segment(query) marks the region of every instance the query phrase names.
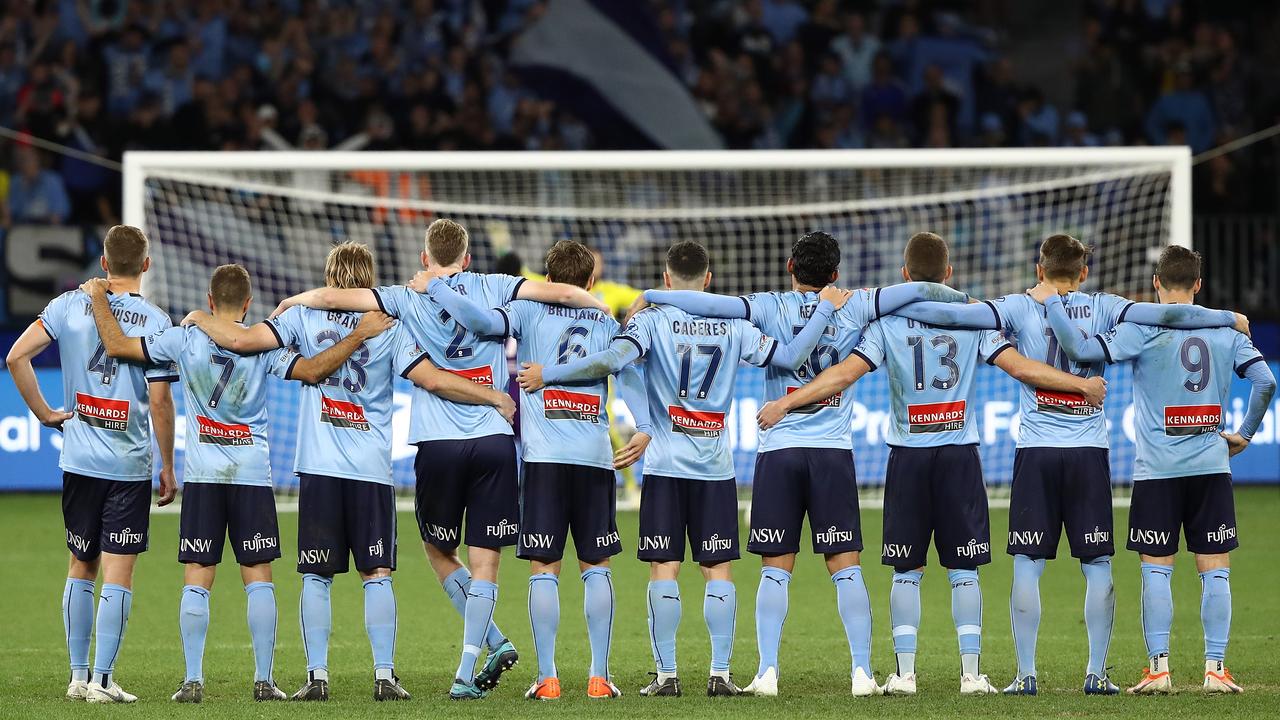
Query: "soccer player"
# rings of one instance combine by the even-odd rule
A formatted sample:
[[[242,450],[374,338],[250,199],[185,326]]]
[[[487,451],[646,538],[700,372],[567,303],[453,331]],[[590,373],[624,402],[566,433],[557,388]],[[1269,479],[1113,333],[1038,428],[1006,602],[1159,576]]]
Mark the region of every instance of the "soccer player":
[[[566,539],[572,531],[584,588],[584,608],[591,650],[587,697],[601,699],[620,697],[621,691],[611,682],[608,666],[615,603],[610,558],[622,551],[617,527],[615,467],[633,464],[652,435],[643,380],[636,366],[628,365],[618,375],[623,395],[637,422],[637,433],[615,466],[611,445],[606,380],[563,384],[522,395],[521,432],[524,459],[518,557],[531,561],[528,606],[538,660],[538,677],[525,695],[529,699],[552,700],[560,697],[561,689],[555,662],[555,646],[560,614],[558,585]],[[429,283],[430,296],[467,329],[481,336],[512,336],[518,341],[517,361],[552,367],[606,349],[622,328],[612,316],[596,309],[576,309],[519,300],[498,309],[487,309],[455,291],[438,277]],[[556,243],[546,255],[547,279],[592,290],[594,254],[581,243],[565,240]]]
[[[497,572],[502,548],[517,542],[518,484],[511,424],[490,408],[457,404],[415,387],[409,441],[417,445],[415,505],[420,533],[432,568],[464,621],[462,651],[450,697],[461,700],[482,698],[518,660],[518,652],[491,621],[497,597]],[[489,388],[506,372],[502,339],[477,337],[428,296],[401,285],[374,288],[318,288],[284,300],[275,314],[293,305],[353,311],[381,310],[401,320],[425,353],[441,368]],[[603,306],[580,287],[530,281],[514,277],[466,272],[470,264],[469,237],[463,225],[439,218],[428,227],[421,259],[424,269],[445,276],[450,286],[486,306],[500,306],[519,298],[586,308]],[[471,570],[461,565],[457,551],[464,512]],[[491,650],[479,674],[475,669],[483,644]]]
[[[367,339],[390,327],[390,318],[375,312],[365,317],[350,338],[311,359],[285,349],[262,355],[238,356],[220,349],[195,327],[169,328],[142,338],[125,337],[107,302],[105,280],[81,286],[92,298],[94,318],[108,356],[133,363],[176,363],[183,381],[188,437],[178,560],[185,565],[180,621],[187,675],[172,699],[177,702],[200,703],[203,697],[203,655],[209,623],[209,596],[225,540],[229,537],[244,581],[255,662],[253,696],[256,701],[285,700],[285,694],[276,687],[272,674],[277,617],[271,562],[281,556],[267,441],[266,375],[313,384],[318,383],[340,366]],[[208,302],[213,315],[231,323],[242,320],[251,301],[250,277],[240,265],[222,265],[211,275]]]
[[[703,609],[712,644],[711,671],[707,686],[708,696],[729,696],[741,693],[729,676],[736,612],[736,591],[731,579],[730,562],[738,558],[737,491],[725,422],[740,360],[760,366],[772,365],[793,370],[809,357],[838,305],[843,305],[850,293],[827,287],[807,324],[788,345],[768,336],[744,320],[705,319],[669,305],[641,310],[606,351],[548,368],[533,363],[520,374],[522,387],[531,392],[545,385],[602,377],[644,357],[650,415],[664,416],[652,437],[654,447],[645,465],[640,512],[639,560],[651,562],[648,595],[650,637],[657,671],[642,696],[681,696],[676,661],[676,635],[681,613],[681,598],[676,580],[685,554],[685,536],[694,545],[692,555],[707,582]],[[669,289],[703,290],[710,284],[709,259],[704,246],[686,240],[670,247],[663,281]]]
[[[961,694],[991,694],[997,691],[979,670],[981,642],[982,604],[977,568],[990,562],[988,507],[977,446],[977,429],[972,420],[971,391],[979,360],[998,367],[1017,379],[1052,390],[1079,393],[1098,406],[1106,389],[1101,378],[1083,379],[1021,356],[998,332],[950,331],[898,316],[888,316],[871,323],[848,359],[824,372],[803,388],[765,405],[759,413],[761,428],[775,427],[787,413],[831,397],[881,365],[887,365],[892,402],[887,441],[891,448],[885,483],[882,563],[895,569],[889,604],[898,669],[888,677],[884,690],[888,695],[916,693],[915,656],[920,613],[920,586],[930,535],[952,587],[952,611],[961,653]],[[914,235],[906,245],[903,279],[945,283],[952,275],[946,242],[936,234],[925,232]]]
[[[161,454],[159,506],[171,503],[176,492],[173,464],[174,413],[169,384],[178,378],[171,367],[122,365],[106,355],[91,315],[89,298],[77,289],[55,298],[9,350],[6,363],[27,406],[43,425],[64,432],[59,466],[63,469],[63,515],[70,560],[62,602],[64,626],[72,673],[65,697],[99,703],[134,702],[136,697],[124,691],[112,676],[129,617],[132,598],[132,576],[138,554],[148,549],[148,495],[152,473],[152,425]],[[147,237],[136,227],[116,225],[107,232],[101,264],[112,290],[109,303],[132,337],[165,329],[171,325],[168,316],[139,295],[141,276],[150,266]],[[74,402],[73,411],[53,410],[41,393],[30,360],[57,340],[65,402]],[[100,568],[103,582],[97,610],[96,643],[92,677],[89,671],[90,632],[94,629],[94,590]]]
[[[1226,329],[1180,330],[1140,326],[1125,321],[1106,332],[1086,338],[1072,321],[1073,295],[1039,291],[1035,299],[1044,301],[1052,329],[1065,353],[1076,362],[1133,362],[1137,445],[1127,547],[1141,555],[1143,629],[1150,662],[1141,681],[1128,691],[1137,695],[1172,692],[1169,657],[1172,610],[1171,580],[1180,527],[1185,534],[1187,549],[1194,554],[1202,586],[1201,610],[1205,647],[1204,690],[1210,693],[1242,693],[1224,664],[1231,617],[1229,552],[1238,546],[1229,459],[1246,448],[1265,415],[1277,381],[1246,335]],[[1162,304],[1190,305],[1201,287],[1200,256],[1190,249],[1172,245],[1162,251],[1152,283]],[[1230,399],[1231,371],[1253,383],[1247,413],[1234,433],[1224,431],[1227,418],[1222,406]]]
[[[752,491],[749,551],[761,556],[762,568],[756,603],[756,629],[760,660],[756,676],[743,692],[770,697],[778,693],[778,651],[789,604],[788,592],[806,513],[809,517],[813,550],[823,555],[837,594],[837,606],[852,656],[852,693],[860,697],[878,693],[870,662],[871,616],[869,600],[860,565],[861,535],[857,485],[852,454],[852,397],[841,392],[787,416],[778,426],[765,431],[760,442]],[[768,335],[785,338],[805,326],[819,301],[817,292],[837,280],[841,253],[836,239],[824,232],[810,232],[795,241],[787,267],[792,277],[792,291],[756,293],[739,299],[698,292],[650,290],[644,294],[649,302],[670,304],[695,315],[746,319]],[[910,283],[881,289],[856,291],[842,310],[834,315],[810,357],[797,369],[773,367],[766,368],[766,399],[778,399],[808,383],[817,373],[847,358],[868,323],[908,302],[931,299],[965,302],[969,296],[940,284]]]
[[[1039,580],[1048,559],[1053,559],[1064,527],[1073,557],[1079,559],[1086,584],[1084,611],[1089,650],[1083,690],[1087,694],[1115,694],[1120,690],[1105,674],[1114,615],[1114,596],[1110,558],[1114,553],[1108,437],[1105,416],[1076,395],[1065,395],[1025,382],[1019,392],[1021,423],[1013,477],[1007,552],[1015,557],[1011,599],[1011,620],[1017,656],[1017,677],[1004,691],[1009,694],[1035,695],[1037,691],[1035,652],[1040,616]],[[1088,277],[1089,249],[1072,236],[1057,234],[1043,241],[1037,271],[1038,280],[1068,293],[1069,312],[1082,338],[1104,333],[1121,320],[1148,325],[1170,325],[1193,328],[1239,324],[1247,331],[1247,321],[1234,313],[1187,306],[1135,303],[1108,293],[1084,294],[1077,290]],[[1000,297],[990,304],[965,306],[920,303],[901,309],[900,315],[939,325],[1004,330],[1024,354],[1082,377],[1103,375],[1102,363],[1073,363],[1061,350],[1048,325],[1044,309],[1024,293]]]
[[[293,698],[300,700],[325,700],[329,697],[328,650],[331,622],[330,590],[334,574],[347,573],[352,557],[363,584],[366,631],[374,654],[374,700],[398,700],[410,698],[393,671],[398,608],[392,586],[398,540],[395,516],[395,494],[391,473],[392,379],[398,372],[419,387],[454,401],[494,406],[509,418],[515,406],[505,394],[437,369],[423,354],[401,323],[392,331],[366,341],[341,369],[317,384],[304,386],[299,410],[297,451],[294,470],[299,476],[299,572],[304,575],[299,614],[308,661],[308,680]],[[201,313],[192,313],[184,322],[194,322],[221,346],[244,354],[286,347],[315,354],[349,337],[360,315],[296,307],[269,321],[248,328]],[[333,288],[372,288],[374,281],[374,259],[367,246],[347,241],[330,249],[325,266],[326,285]]]

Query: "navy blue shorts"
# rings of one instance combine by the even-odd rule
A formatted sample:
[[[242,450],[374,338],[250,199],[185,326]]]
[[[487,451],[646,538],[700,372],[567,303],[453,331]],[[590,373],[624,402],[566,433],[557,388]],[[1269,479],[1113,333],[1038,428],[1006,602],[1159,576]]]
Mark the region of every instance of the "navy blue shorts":
[[[571,532],[578,559],[593,565],[622,551],[616,520],[616,481],[614,470],[582,465],[528,462],[524,466],[524,476],[521,491],[520,535],[516,557],[550,562],[562,559],[568,536]]]
[[[1061,531],[1065,528],[1072,557],[1086,559],[1114,554],[1113,521],[1109,451],[1104,448],[1065,448],[1033,447],[1016,450],[1010,505],[1007,554],[1052,559],[1056,557]]]
[[[1239,547],[1231,475],[1225,473],[1174,478],[1143,480],[1134,483],[1129,516],[1129,536],[1127,548],[1143,554],[1162,557],[1176,554],[1179,548],[1179,528],[1184,531],[1188,551],[1198,554],[1219,554],[1229,552]]]
[[[122,481],[96,478],[69,472],[63,472],[62,508],[68,548],[78,560],[88,562],[97,559],[102,552],[124,555],[140,554],[148,549],[150,481]]]
[[[298,548],[298,572],[329,576],[349,571],[349,557],[354,557],[357,570],[367,573],[379,568],[396,569],[397,527],[394,486],[362,480],[300,473]]]
[[[757,454],[753,485],[748,552],[769,556],[798,553],[804,517],[808,513],[813,551],[824,555],[862,550],[858,492],[852,451],[827,448],[785,448]]]
[[[473,439],[419,442],[415,465],[416,479],[415,510],[421,536],[424,541],[444,551],[451,551],[459,545],[464,514],[466,518],[465,544],[472,547],[498,548],[516,544],[518,539],[519,485],[514,443],[511,435],[491,435]]]
[[[740,558],[736,480],[705,481],[646,474],[643,479],[639,525],[638,559],[651,562],[684,561],[686,536],[692,547],[692,559],[701,564],[713,565]]]
[[[180,563],[197,563],[203,565],[216,565],[221,562],[225,540],[228,536],[237,562],[242,565],[254,565],[275,560],[281,556],[279,532],[273,487],[197,482],[188,482],[183,485],[178,559]]]
[[[884,494],[882,563],[902,571],[925,566],[929,541],[932,535],[941,566],[950,569],[974,569],[991,561],[988,505],[977,445],[946,445],[926,448],[892,447],[888,461]]]

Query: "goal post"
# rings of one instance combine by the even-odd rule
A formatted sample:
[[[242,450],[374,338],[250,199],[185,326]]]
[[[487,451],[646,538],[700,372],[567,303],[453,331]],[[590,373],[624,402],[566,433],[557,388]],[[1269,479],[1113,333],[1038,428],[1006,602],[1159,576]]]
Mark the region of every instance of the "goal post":
[[[660,285],[663,254],[673,241],[694,238],[709,247],[716,292],[733,294],[790,288],[785,264],[792,241],[809,229],[830,231],[842,245],[841,286],[862,287],[898,283],[903,245],[911,233],[930,229],[951,243],[955,286],[978,298],[1017,293],[1033,284],[1036,249],[1045,235],[1066,231],[1096,248],[1087,289],[1149,299],[1154,254],[1165,244],[1191,245],[1190,151],[1183,147],[914,150],[598,152],[131,152],[124,157],[124,222],[144,228],[152,242],[153,269],[144,277],[144,293],[176,319],[203,305],[210,271],[220,263],[243,263],[254,278],[255,298],[249,319],[261,319],[284,296],[323,283],[323,259],[334,242],[350,239],[370,244],[377,258],[379,283],[402,283],[418,268],[424,228],[437,215],[457,219],[471,231],[476,270],[488,271],[507,250],[517,251],[527,266],[540,271],[546,248],[559,239],[578,239],[606,253],[605,278],[639,287]],[[995,496],[1008,489],[1019,422],[1014,381],[995,371],[982,371],[975,389],[985,475]],[[887,451],[883,443],[890,394],[881,372],[858,383],[853,433],[860,482],[871,488],[882,483]],[[1132,387],[1126,366],[1108,370],[1113,474],[1119,488],[1129,484],[1133,462]],[[757,438],[753,419],[764,389],[762,372],[748,368],[741,376],[730,421],[739,482],[750,483]],[[295,481],[290,473],[298,388],[272,385],[272,466],[277,485],[286,491]],[[406,447],[408,388],[398,386],[394,453],[397,484],[412,484],[412,448]]]

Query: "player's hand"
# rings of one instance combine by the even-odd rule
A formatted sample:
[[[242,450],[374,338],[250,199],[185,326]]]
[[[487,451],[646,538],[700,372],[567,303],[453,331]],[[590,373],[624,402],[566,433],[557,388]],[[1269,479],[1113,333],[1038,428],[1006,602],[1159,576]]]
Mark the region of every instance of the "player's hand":
[[[768,402],[758,411],[757,420],[760,429],[766,430],[778,424],[787,414],[787,410],[780,402],[776,400]]]
[[[851,291],[842,289],[831,285],[828,285],[819,292],[819,299],[830,302],[837,310],[844,306],[844,305],[852,295]]]
[[[1220,436],[1224,438],[1228,443],[1229,457],[1233,457],[1246,449],[1250,443],[1250,440],[1245,438],[1237,433],[1220,432]]]
[[[200,322],[208,319],[209,315],[206,311],[196,310],[187,314],[183,319],[180,324],[185,327],[193,326],[197,326]]]
[[[281,300],[276,309],[267,317],[270,319],[280,316],[291,307],[293,307],[296,303],[292,297]]]
[[[418,271],[407,286],[415,292],[420,293],[426,293],[431,280],[435,278],[435,275],[426,270]]]
[[[1106,395],[1107,382],[1102,376],[1096,376],[1084,380],[1081,393],[1085,401],[1092,406],[1097,408],[1101,408]]]
[[[106,279],[100,278],[91,278],[80,285],[79,289],[88,295],[92,298],[105,297],[109,289],[109,283]]]
[[[505,392],[494,390],[501,397],[495,398],[494,407],[509,424],[513,424],[516,412],[516,404],[513,398]]]
[[[522,389],[527,392],[535,392],[542,389],[545,385],[542,375],[542,365],[535,363],[530,363],[526,362],[522,364],[522,369],[517,376],[517,380]]]
[[[1038,303],[1042,304],[1051,296],[1058,293],[1057,287],[1042,281],[1032,288],[1025,291],[1029,296]]]
[[[370,311],[363,314],[354,331],[362,338],[367,339],[374,337],[389,329],[394,326],[394,319],[386,314],[379,311]]]
[[[1249,337],[1251,337],[1250,327],[1248,317],[1241,313],[1236,312],[1235,315],[1236,321],[1234,327],[1235,330]]]
[[[622,321],[622,325],[626,326],[635,315],[642,310],[650,306],[650,304],[645,298],[642,292],[636,299],[627,310]]]
[[[634,464],[642,457],[650,442],[651,438],[647,433],[636,431],[629,442],[616,452],[614,458],[614,468],[618,470],[624,469]]]
[[[51,410],[43,417],[39,420],[43,426],[62,432],[64,422],[74,417],[74,413],[62,410]]]
[[[172,468],[165,467],[160,470],[159,476],[160,486],[158,491],[159,495],[157,502],[157,507],[163,507],[173,502],[176,496],[177,490],[176,480]]]

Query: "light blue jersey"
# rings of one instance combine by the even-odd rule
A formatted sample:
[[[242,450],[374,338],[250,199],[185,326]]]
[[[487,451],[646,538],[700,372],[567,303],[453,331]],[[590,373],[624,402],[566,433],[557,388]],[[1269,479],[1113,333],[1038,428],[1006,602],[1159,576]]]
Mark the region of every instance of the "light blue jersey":
[[[773,366],[766,368],[765,401],[776,400],[802,387],[824,370],[844,360],[860,340],[863,328],[877,317],[876,300],[879,289],[862,289],[855,292],[827,324],[820,340],[806,362],[794,371]],[[852,407],[853,391],[851,387],[821,402],[794,409],[776,425],[762,433],[759,452],[795,447],[852,449]],[[770,337],[789,337],[800,334],[820,301],[816,292],[787,291],[758,293],[743,297],[748,309],[748,319]]]
[[[395,329],[366,340],[335,373],[318,385],[303,385],[299,414],[294,472],[391,484],[391,430],[394,407],[392,380],[407,362],[416,343],[400,323]],[[293,349],[307,357],[313,357],[344,339],[358,324],[363,313],[318,310],[297,306],[268,321],[281,346]]]
[[[1134,467],[1134,481],[1230,472],[1228,444],[1218,433],[1227,429],[1223,405],[1229,401],[1233,372],[1243,377],[1248,366],[1263,359],[1248,337],[1231,329],[1173,330],[1122,323],[1098,337],[1110,362],[1134,361],[1135,428],[1137,451]]]
[[[592,466],[612,470],[613,464],[609,436],[608,377],[602,379],[550,386],[533,393],[521,392],[520,436],[524,461]],[[529,362],[545,366],[559,365],[607,349],[621,328],[618,322],[600,310],[571,308],[518,299],[500,309],[507,321],[510,336],[517,339],[517,363]]]
[[[65,293],[51,301],[37,319],[50,338],[57,342],[62,373],[64,405],[75,415],[64,423],[60,467],[65,471],[103,479],[130,481],[149,481],[153,478],[148,382],[177,380],[177,371],[171,366],[150,367],[122,362],[107,356],[96,327],[89,296],[78,290]],[[131,337],[138,337],[171,327],[170,317],[137,294],[109,294],[108,301],[125,334]]]
[[[778,348],[778,342],[744,320],[710,319],[692,315],[672,306],[649,307],[634,316],[620,337],[635,344],[643,356],[650,414],[655,432],[645,456],[645,474],[711,481],[735,478],[727,425],[740,360],[765,367]]]
[[[405,324],[406,329],[436,366],[484,386],[497,387],[504,385],[507,377],[504,344],[502,337],[478,337],[459,324],[434,299],[402,286],[386,286],[373,291],[382,310]],[[489,406],[452,403],[414,386],[409,442],[468,439],[500,434],[513,435],[513,430],[497,410]],[[443,279],[450,287],[484,307],[500,307],[514,300],[523,279],[504,275],[462,272]]]
[[[1045,390],[1022,384],[1019,389],[1020,427],[1017,446],[1066,448],[1085,447],[1108,448],[1108,439],[1105,417],[1100,409],[1089,405],[1080,394]],[[992,304],[998,311],[1006,334],[1016,345],[1022,355],[1084,378],[1103,374],[1104,363],[1075,363],[1062,351],[1046,317],[1045,308],[1026,294],[1015,294],[996,299]],[[1064,298],[1068,316],[1084,338],[1105,333],[1122,320],[1131,301],[1113,294],[1072,292]]]
[[[273,374],[286,380],[299,357],[292,351],[281,349],[255,355],[241,356],[220,348],[198,327],[172,327],[146,336],[142,342],[144,354],[151,363],[176,363],[183,381],[186,427],[184,482],[197,482],[268,486],[272,484],[267,436],[267,374]]]
[[[960,330],[936,327],[898,316],[889,316],[870,323],[853,353],[861,357],[873,370],[883,366],[887,367],[891,401],[891,415],[886,437],[887,445],[899,447],[931,447],[978,444],[977,426],[973,420],[972,388],[980,360],[991,364],[999,354],[1012,346],[996,331]]]

